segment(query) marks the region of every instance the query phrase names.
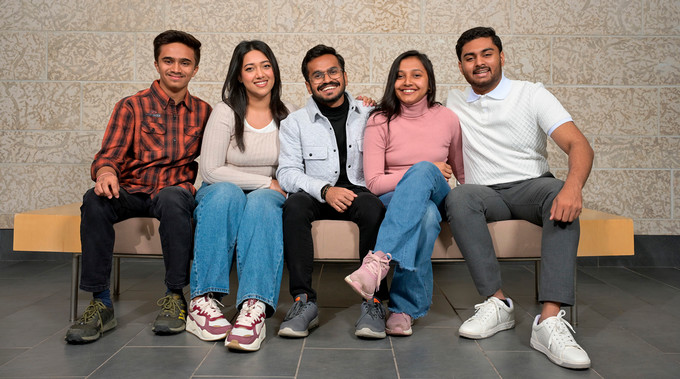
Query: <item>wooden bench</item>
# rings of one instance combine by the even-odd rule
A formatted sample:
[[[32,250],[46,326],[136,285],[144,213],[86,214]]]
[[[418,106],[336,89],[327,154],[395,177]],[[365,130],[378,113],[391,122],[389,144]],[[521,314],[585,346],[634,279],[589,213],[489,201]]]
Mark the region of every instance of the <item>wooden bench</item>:
[[[14,251],[53,252],[72,253],[72,273],[70,320],[75,320],[77,313],[78,289],[81,247],[80,242],[80,202],[66,205],[15,214],[14,222]],[[581,236],[578,251],[578,257],[597,256],[622,256],[634,254],[633,237],[634,232],[632,219],[585,208],[580,216]],[[535,261],[535,288],[538,295],[538,277],[540,269],[541,228],[526,221],[518,220],[508,220],[488,224],[499,261]],[[113,280],[113,294],[119,294],[121,257],[162,257],[160,239],[158,233],[158,220],[151,218],[134,218],[115,224],[116,238],[114,249]],[[358,228],[353,222],[324,220],[314,222],[312,228],[315,260],[327,262],[358,260]],[[442,230],[435,244],[432,257],[434,262],[463,261],[462,256],[452,237],[447,223],[442,223]],[[571,317],[572,323],[577,324],[576,307],[572,307]]]

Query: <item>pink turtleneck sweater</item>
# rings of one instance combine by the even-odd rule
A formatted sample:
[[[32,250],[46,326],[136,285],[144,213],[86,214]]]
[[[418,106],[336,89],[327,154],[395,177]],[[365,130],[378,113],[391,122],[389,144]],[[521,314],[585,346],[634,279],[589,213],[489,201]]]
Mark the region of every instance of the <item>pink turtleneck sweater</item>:
[[[364,135],[364,171],[367,187],[377,196],[394,190],[404,174],[414,164],[422,161],[437,162],[447,162],[452,168],[454,176],[460,183],[464,183],[461,130],[458,117],[453,111],[441,105],[437,105],[427,108],[427,96],[413,105],[401,105],[401,114],[391,121],[388,129],[385,117],[381,114],[375,114],[369,118]]]

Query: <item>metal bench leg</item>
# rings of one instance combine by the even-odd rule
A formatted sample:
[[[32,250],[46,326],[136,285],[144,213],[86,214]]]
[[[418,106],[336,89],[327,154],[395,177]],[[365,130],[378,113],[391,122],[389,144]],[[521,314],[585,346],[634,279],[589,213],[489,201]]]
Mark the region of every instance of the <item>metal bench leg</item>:
[[[70,309],[70,322],[75,322],[77,315],[78,299],[79,291],[78,286],[79,282],[80,260],[80,254],[72,254],[72,271],[71,286]]]
[[[114,279],[113,294],[114,296],[118,296],[120,293],[120,257],[114,257],[113,260],[113,281]]]
[[[539,297],[539,289],[540,269],[541,269],[540,260],[536,260],[535,263],[535,298],[538,303]]]

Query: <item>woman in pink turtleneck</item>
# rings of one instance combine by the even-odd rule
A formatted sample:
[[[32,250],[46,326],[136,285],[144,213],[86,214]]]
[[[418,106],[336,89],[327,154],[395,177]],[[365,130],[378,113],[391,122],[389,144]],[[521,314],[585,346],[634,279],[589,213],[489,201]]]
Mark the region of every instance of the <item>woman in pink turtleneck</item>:
[[[386,323],[386,335],[411,335],[413,320],[426,315],[431,303],[433,282],[431,260],[431,254],[440,229],[443,202],[450,189],[448,180],[453,175],[460,183],[464,183],[461,128],[456,114],[436,101],[436,85],[432,64],[426,55],[412,50],[402,54],[393,61],[383,97],[370,116],[364,135],[364,168],[367,187],[382,199],[388,209],[380,228],[374,254],[368,254],[360,268],[345,278],[354,290],[370,300],[380,281],[388,273],[390,260],[396,262],[390,295],[389,309],[391,313]],[[369,314],[365,317],[380,318]],[[379,324],[377,319],[373,327]]]

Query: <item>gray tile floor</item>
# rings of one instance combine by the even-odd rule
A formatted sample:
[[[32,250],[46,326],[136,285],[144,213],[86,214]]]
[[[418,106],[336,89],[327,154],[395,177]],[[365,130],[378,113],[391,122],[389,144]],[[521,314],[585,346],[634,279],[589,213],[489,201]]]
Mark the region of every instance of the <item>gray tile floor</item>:
[[[533,378],[591,377],[622,378],[680,378],[680,268],[579,267],[578,278],[579,323],[576,338],[590,355],[593,363],[590,370],[574,371],[557,367],[529,347],[530,327],[533,316],[538,310],[533,291],[533,265],[503,263],[505,290],[517,303],[517,327],[485,340],[475,341],[460,338],[456,332],[462,321],[473,313],[474,305],[482,300],[477,294],[464,264],[435,264],[435,291],[432,309],[427,316],[415,322],[413,336],[372,341],[357,339],[353,334],[353,324],[359,312],[358,300],[341,278],[355,267],[347,264],[319,264],[315,270],[322,324],[305,339],[284,339],[276,336],[277,329],[292,301],[287,294],[285,273],[279,310],[267,322],[267,339],[258,353],[240,353],[226,350],[221,342],[208,344],[187,333],[161,337],[151,333],[151,323],[157,311],[156,300],[163,292],[163,266],[160,260],[123,260],[121,294],[115,303],[119,326],[91,345],[69,346],[62,340],[68,325],[70,263],[25,261],[17,262],[0,261],[0,293],[3,309],[0,318],[0,377],[12,377],[173,378],[242,377],[297,378]],[[234,314],[234,295],[224,298],[228,317]],[[87,304],[90,295],[81,291],[80,312]]]

